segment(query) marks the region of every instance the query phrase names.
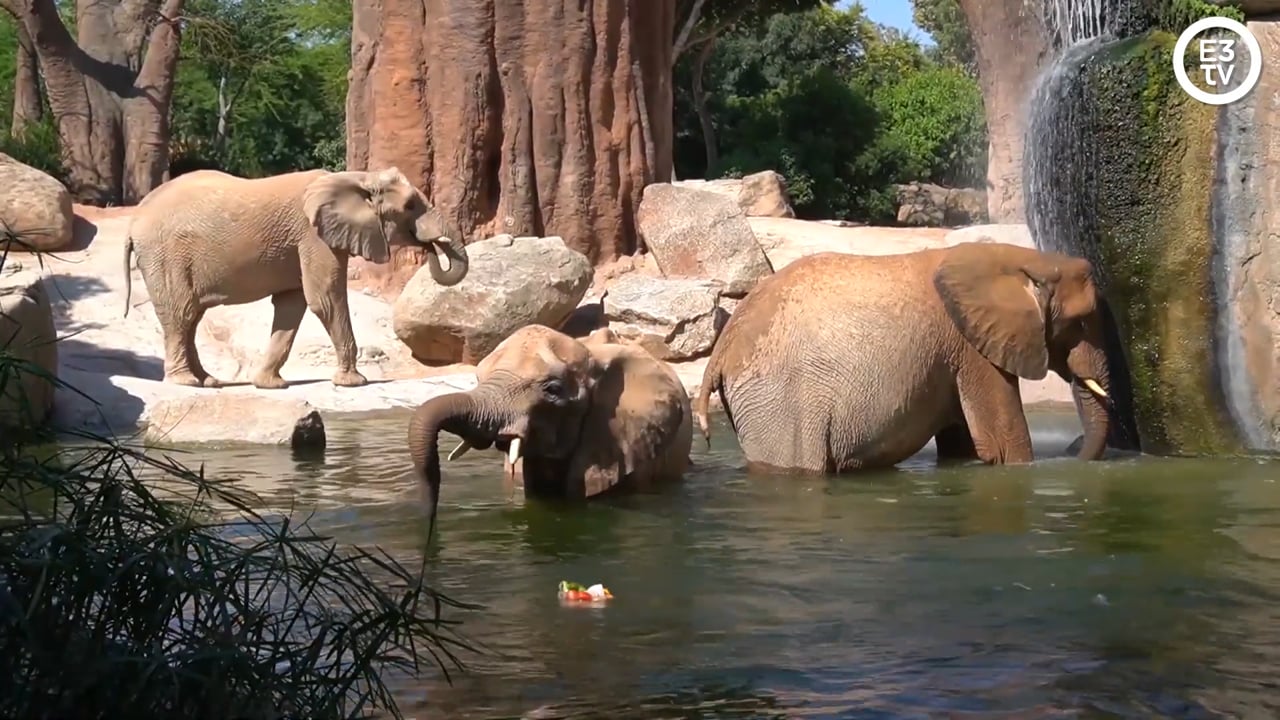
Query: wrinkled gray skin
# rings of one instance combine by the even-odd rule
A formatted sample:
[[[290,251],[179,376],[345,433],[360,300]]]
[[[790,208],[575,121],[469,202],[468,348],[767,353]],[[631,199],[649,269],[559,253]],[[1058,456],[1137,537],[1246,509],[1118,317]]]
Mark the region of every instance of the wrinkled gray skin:
[[[389,261],[392,245],[426,246],[429,273],[443,286],[455,285],[467,275],[468,259],[462,237],[396,167],[370,172],[303,171],[250,180],[216,171],[203,170],[185,174],[156,188],[144,198],[134,213],[124,253],[127,317],[131,290],[129,255],[134,252],[165,338],[165,382],[191,386],[218,387],[223,383],[202,368],[195,345],[196,327],[207,310],[213,306],[248,303],[270,296],[275,307],[272,332],[263,362],[253,375],[253,385],[267,390],[287,386],[279,374],[288,357],[298,329],[308,307],[320,319],[334,345],[337,363],[334,385],[359,387],[368,381],[356,368],[357,350],[347,300],[347,263],[351,254],[379,264]],[[450,264],[446,270],[437,255],[444,255]]]
[[[539,324],[518,329],[477,365],[477,385],[473,390],[436,397],[417,408],[409,423],[408,444],[415,472],[427,493],[432,527],[435,519],[441,475],[438,441],[442,429],[463,439],[451,458],[471,449],[496,447],[508,458],[503,462],[508,477],[522,479],[526,496],[592,498],[619,487],[640,488],[681,477],[687,468],[693,429],[690,401],[679,378],[671,367],[637,346],[620,344],[610,330],[600,329],[581,341]],[[519,443],[512,459],[511,447],[518,438]]]
[[[940,459],[978,459],[991,464],[1029,462],[1034,458],[1017,379],[1042,379],[1050,369],[1072,385],[1085,434],[1079,457],[1092,460],[1101,457],[1113,419],[1108,411],[1110,380],[1103,344],[1101,304],[1087,260],[997,243],[965,243],[954,247],[878,257],[827,253],[804,257],[757,284],[725,326],[708,363],[694,409],[705,436],[710,393],[718,392],[750,466],[813,473],[828,473],[896,465],[936,439]]]

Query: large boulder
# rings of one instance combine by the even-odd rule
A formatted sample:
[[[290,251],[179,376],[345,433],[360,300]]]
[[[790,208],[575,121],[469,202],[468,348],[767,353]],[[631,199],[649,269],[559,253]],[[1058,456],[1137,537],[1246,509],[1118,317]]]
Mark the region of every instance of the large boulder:
[[[720,286],[714,281],[671,278],[657,278],[631,273],[620,278],[610,287],[603,301],[604,318],[617,336],[641,346],[657,358],[669,361],[680,361],[708,355],[729,313],[720,306]]]
[[[767,217],[794,218],[795,214],[783,176],[771,170],[767,170],[746,175],[740,178],[726,178],[711,180],[695,179],[673,182],[674,186],[713,192],[736,202],[747,217]]]
[[[20,264],[10,260],[0,270],[0,352],[5,355],[0,365],[0,428],[32,428],[44,423],[52,408],[55,387],[52,381],[57,375],[58,358],[53,314],[46,288],[39,274],[23,270]]]
[[[928,183],[913,182],[896,186],[898,207],[897,221],[903,225],[925,227],[953,227],[987,222],[986,194],[980,190],[964,188],[948,188]]]
[[[393,305],[392,330],[420,362],[436,365],[460,362],[477,363],[513,331],[531,323],[557,327],[575,310],[593,280],[593,267],[585,255],[568,247],[560,237],[514,237],[504,234],[468,245],[470,269],[464,281],[450,287],[438,286],[424,267],[413,276]]]
[[[638,231],[663,274],[668,277],[714,280],[722,285],[727,296],[742,297],[761,279],[773,273],[773,269],[737,202],[716,193],[658,182],[645,188],[637,216]]]
[[[159,399],[147,406],[142,418],[146,425],[144,441],[155,444],[211,444],[244,443],[289,446],[296,450],[316,450],[325,448],[326,439],[324,423],[317,409],[307,402],[298,398],[270,397],[243,392],[210,392],[196,395],[185,395]]]
[[[1020,223],[990,224],[975,225],[954,230],[947,233],[943,240],[943,246],[949,246],[969,242],[1005,243],[1028,248],[1035,248],[1036,246],[1027,225]]]
[[[57,180],[48,174],[19,162],[0,152],[0,253],[7,247],[11,250],[56,251],[66,248],[72,242],[73,222],[72,198],[66,188]]]

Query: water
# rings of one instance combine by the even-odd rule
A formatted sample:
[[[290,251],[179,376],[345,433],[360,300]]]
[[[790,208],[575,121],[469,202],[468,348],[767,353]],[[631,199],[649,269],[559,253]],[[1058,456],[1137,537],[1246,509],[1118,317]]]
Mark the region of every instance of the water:
[[[710,453],[695,441],[695,469],[680,483],[653,494],[571,507],[506,497],[496,454],[475,452],[447,466],[430,572],[437,588],[486,609],[458,613],[464,635],[484,648],[449,685],[438,676],[395,680],[409,718],[956,718],[1275,717],[1279,711],[1280,601],[1280,492],[1278,467],[1253,460],[1179,460],[1126,456],[1089,464],[1058,456],[1080,428],[1069,413],[1031,416],[1038,463],[1023,467],[938,466],[928,449],[894,471],[838,479],[746,475],[737,445],[722,419],[716,419]],[[403,443],[404,411],[366,418],[330,419],[330,445],[324,461],[294,460],[286,449],[255,447],[199,452],[211,475],[238,476],[274,509],[316,510],[312,522],[345,542],[380,545],[409,564],[422,556],[424,523]],[[560,579],[607,584],[617,597],[605,608],[560,607],[554,592]]]

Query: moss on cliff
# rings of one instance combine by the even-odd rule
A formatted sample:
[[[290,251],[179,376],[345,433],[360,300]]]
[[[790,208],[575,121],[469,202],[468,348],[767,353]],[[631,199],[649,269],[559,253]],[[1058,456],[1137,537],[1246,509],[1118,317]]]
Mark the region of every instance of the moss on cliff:
[[[1238,451],[1241,446],[1217,380],[1215,341],[1216,306],[1213,287],[1211,193],[1214,178],[1216,108],[1191,100],[1177,85],[1169,58],[1177,37],[1161,30],[1109,45],[1086,61],[1076,81],[1089,108],[1089,131],[1075,135],[1085,143],[1074,154],[1089,158],[1093,176],[1073,180],[1090,184],[1095,220],[1082,249],[1105,269],[1103,281],[1123,339],[1133,383],[1134,412],[1145,451],[1159,453],[1213,454]]]

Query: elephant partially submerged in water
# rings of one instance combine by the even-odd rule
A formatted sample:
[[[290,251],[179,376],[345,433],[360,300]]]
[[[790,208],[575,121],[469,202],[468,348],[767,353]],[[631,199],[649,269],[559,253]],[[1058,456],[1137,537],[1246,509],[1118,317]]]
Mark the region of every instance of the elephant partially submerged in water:
[[[1111,374],[1104,346],[1104,303],[1094,284],[1092,267],[1088,260],[998,243],[965,243],[951,247],[881,257],[825,253],[801,258],[758,284],[727,321],[706,368],[695,410],[704,435],[711,392],[718,392],[748,462],[753,466],[820,473],[892,466],[910,457],[935,438],[940,458],[970,458],[993,464],[1032,461],[1031,440],[1020,397],[1019,378],[1042,379],[1050,369],[1072,385],[1085,432],[1079,458],[1099,459],[1114,425],[1110,403]]]
[[[462,237],[396,167],[366,172],[301,171],[254,180],[207,169],[182,175],[150,192],[135,209],[125,248],[126,317],[131,289],[129,254],[135,253],[165,339],[165,382],[217,388],[223,383],[204,371],[194,343],[198,324],[209,307],[248,303],[270,296],[275,310],[267,354],[252,378],[257,388],[284,388],[286,384],[280,374],[307,308],[317,315],[333,342],[338,366],[332,382],[339,386],[362,386],[368,381],[356,368],[357,349],[347,301],[347,263],[351,254],[379,264],[389,261],[392,245],[416,245],[432,249],[427,255],[428,270],[436,281],[448,287],[462,281],[468,271],[468,258]]]
[[[460,436],[462,443],[449,455],[452,460],[473,448],[495,447],[507,455],[503,465],[509,477],[521,476],[526,494],[570,498],[590,498],[621,487],[635,488],[681,477],[688,466],[692,437],[690,400],[674,369],[638,346],[620,344],[608,329],[600,329],[582,341],[541,325],[529,325],[513,333],[478,364],[476,388],[433,398],[415,409],[409,424],[408,442],[415,472],[426,488],[431,519],[435,519],[441,475],[438,441],[441,430]]]

